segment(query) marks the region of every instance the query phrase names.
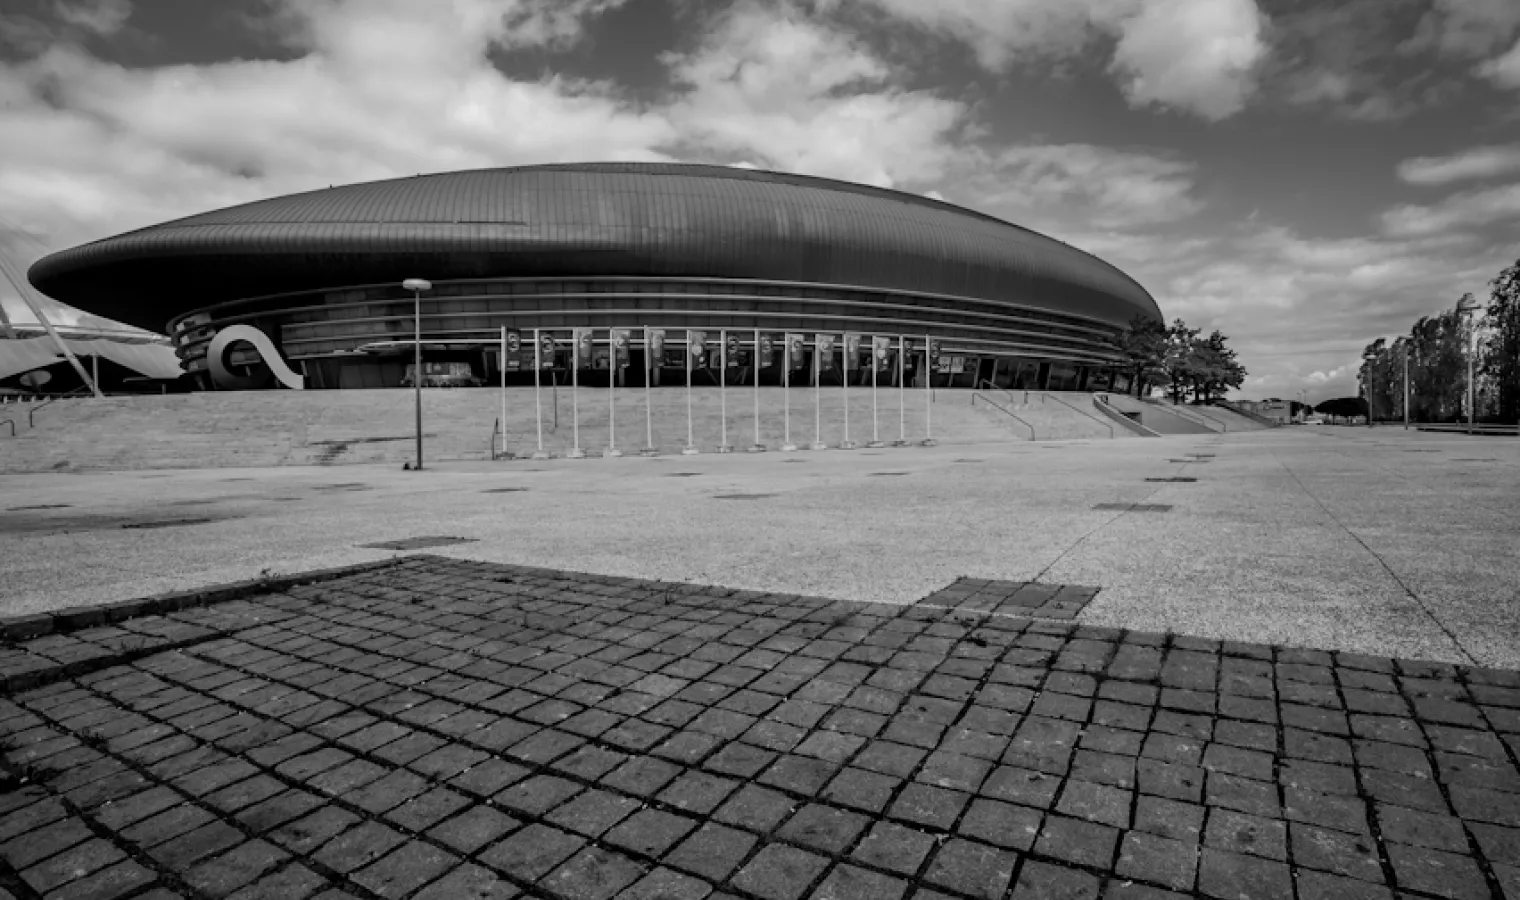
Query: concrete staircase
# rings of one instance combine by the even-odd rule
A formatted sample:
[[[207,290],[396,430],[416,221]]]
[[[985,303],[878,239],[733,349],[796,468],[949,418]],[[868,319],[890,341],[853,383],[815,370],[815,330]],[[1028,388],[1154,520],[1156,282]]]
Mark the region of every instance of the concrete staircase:
[[[1117,423],[1112,423],[1093,407],[1092,395],[1085,393],[985,389],[974,393],[992,403],[972,401],[972,408],[980,412],[983,417],[1000,424],[1016,437],[1029,440],[1107,439],[1137,436]]]
[[[1141,425],[1161,435],[1184,434],[1206,434],[1222,432],[1225,428],[1219,423],[1201,419],[1173,410],[1170,406],[1151,403],[1121,394],[1109,394],[1109,402],[1112,408],[1133,418],[1137,415]]]
[[[0,472],[96,469],[188,468],[405,462],[415,453],[413,394],[404,388],[379,390],[219,392],[68,400],[38,411],[34,430],[25,428],[25,407],[6,408],[20,424],[15,439],[0,429]],[[433,389],[422,392],[426,460],[491,459],[493,431],[501,414],[502,393],[494,389]],[[1005,425],[970,407],[968,391],[934,391],[933,436],[942,443],[1020,440]],[[815,437],[815,394],[811,388],[760,388],[761,441],[773,451],[783,444],[784,402],[789,400],[791,441],[805,448]],[[653,444],[662,453],[677,454],[687,441],[687,395],[683,387],[650,391]],[[587,387],[578,391],[579,446],[589,455],[599,455],[609,442],[609,391]],[[538,448],[534,391],[524,388],[507,390],[506,450],[523,457]],[[558,423],[555,427],[555,391],[542,390],[543,449],[559,457],[573,446],[575,433],[571,391],[562,387],[557,391]],[[617,447],[630,455],[646,445],[646,392],[639,387],[616,391]],[[717,388],[696,388],[691,397],[694,440],[705,453],[719,444],[723,421]],[[754,389],[738,386],[727,391],[727,441],[740,453],[754,442]],[[833,447],[844,438],[843,390],[825,386],[819,398],[822,440]],[[872,392],[853,387],[849,392],[849,437],[862,446],[872,438]],[[898,393],[887,388],[878,393],[877,431],[882,441],[890,442],[899,436]],[[906,440],[916,442],[925,438],[926,391],[906,390]]]

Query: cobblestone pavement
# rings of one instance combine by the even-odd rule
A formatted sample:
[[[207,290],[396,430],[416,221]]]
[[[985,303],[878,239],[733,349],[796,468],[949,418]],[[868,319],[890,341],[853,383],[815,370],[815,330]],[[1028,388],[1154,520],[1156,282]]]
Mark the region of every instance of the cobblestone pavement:
[[[960,610],[855,604],[416,556],[395,565],[262,595],[5,644],[0,657],[17,690],[0,699],[6,781],[0,801],[0,898],[512,898],[1082,898],[1229,898],[1520,897],[1520,673],[1113,630]]]

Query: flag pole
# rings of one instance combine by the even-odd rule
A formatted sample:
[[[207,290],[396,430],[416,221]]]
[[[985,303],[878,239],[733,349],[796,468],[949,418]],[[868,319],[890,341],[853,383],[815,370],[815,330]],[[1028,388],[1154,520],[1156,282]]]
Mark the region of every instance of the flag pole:
[[[898,365],[897,377],[899,389],[899,407],[900,417],[899,439],[893,442],[894,446],[907,446],[905,427],[905,359],[907,351],[907,344],[905,336],[900,334],[899,339]]]
[[[790,440],[790,392],[789,388],[790,362],[790,344],[788,335],[783,332],[783,348],[782,355],[784,419],[784,442],[782,448],[782,452],[794,452],[799,448]]]
[[[570,458],[584,458],[587,454],[579,447],[578,428],[579,421],[578,410],[578,375],[580,359],[579,352],[582,336],[579,330],[572,330],[572,353],[571,360],[572,382],[572,420],[573,446],[571,451],[566,455]]]
[[[815,423],[815,439],[810,448],[814,450],[823,450],[827,447],[821,439],[821,363],[820,340],[815,334],[814,365]]]
[[[719,342],[721,355],[720,360],[720,423],[721,437],[718,453],[732,453],[733,447],[727,442],[726,423],[726,372],[730,361],[729,356],[730,349],[727,343],[727,334],[726,329],[720,329],[720,337]]]
[[[620,370],[616,340],[616,329],[609,329],[609,351],[608,355],[609,387],[609,445],[604,454],[605,457],[620,457],[624,454],[616,448],[615,433],[615,399],[616,380]]]
[[[878,371],[880,367],[880,363],[877,358],[877,336],[872,334],[872,342],[870,355],[872,375],[872,400],[873,418],[872,439],[867,446],[873,448],[883,447],[884,443],[879,439],[878,386]]]
[[[506,428],[507,424],[506,358],[507,348],[507,327],[503,325],[501,329],[499,362],[501,393],[501,445],[500,452],[501,456],[506,456],[507,450]]]
[[[849,365],[851,354],[849,346],[849,335],[842,335],[841,372],[842,391],[844,412],[843,417],[843,428],[844,434],[840,449],[856,449],[856,444],[849,438],[849,415],[848,382],[850,370]]]
[[[766,448],[760,438],[760,359],[759,352],[761,348],[760,332],[757,328],[754,333],[754,342],[751,355],[753,384],[754,429],[755,436],[753,445],[749,448],[749,452],[763,452]]]
[[[931,383],[933,371],[931,360],[932,336],[926,335],[924,378],[925,385],[926,413],[926,437],[921,446],[936,446],[932,436],[932,406],[933,400]]]
[[[533,331],[534,341],[535,394],[537,441],[537,449],[532,458],[537,459],[549,459],[549,454],[544,451],[543,444],[541,387],[541,374],[543,367],[541,358],[543,349],[540,330],[536,327]]]
[[[687,333],[687,342],[685,354],[688,433],[688,444],[682,450],[683,455],[694,455],[699,452],[694,443],[694,438],[692,418],[692,333],[688,328]]]
[[[654,456],[657,452],[652,439],[652,378],[654,369],[653,344],[650,334],[650,328],[646,325],[644,329],[646,366],[646,445],[641,451],[641,455],[648,456]]]

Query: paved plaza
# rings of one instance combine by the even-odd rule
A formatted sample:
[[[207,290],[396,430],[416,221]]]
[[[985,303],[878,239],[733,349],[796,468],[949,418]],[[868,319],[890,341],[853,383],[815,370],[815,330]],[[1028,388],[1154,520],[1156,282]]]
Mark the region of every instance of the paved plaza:
[[[642,898],[1172,898],[1479,898],[1520,896],[1520,672],[1032,620],[985,608],[870,604],[416,556],[358,571],[69,615],[10,622],[0,665],[11,693],[0,702],[6,786],[0,805],[0,896],[74,898]]]
[[[0,633],[0,900],[497,898],[938,900],[1056,898],[1263,900],[1351,898],[1520,898],[1520,654],[1512,509],[1520,449],[1513,440],[1326,428],[1148,441],[991,445],[731,457],[443,464],[422,474],[370,467],[66,474],[4,478],[7,590]]]

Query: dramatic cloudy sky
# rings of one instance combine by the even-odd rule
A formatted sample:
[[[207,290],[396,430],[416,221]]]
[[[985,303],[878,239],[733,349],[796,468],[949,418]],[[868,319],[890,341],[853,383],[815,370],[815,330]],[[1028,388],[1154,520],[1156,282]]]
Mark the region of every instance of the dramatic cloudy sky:
[[[1149,288],[1167,315],[1229,334],[1251,373],[1242,397],[1350,394],[1360,347],[1474,291],[1520,254],[1520,2],[1507,0],[329,0],[6,0],[0,10],[0,245],[24,266],[44,252],[200,210],[331,184],[471,167],[595,159],[704,161],[799,171],[931,194],[1035,228],[1116,262]]]

